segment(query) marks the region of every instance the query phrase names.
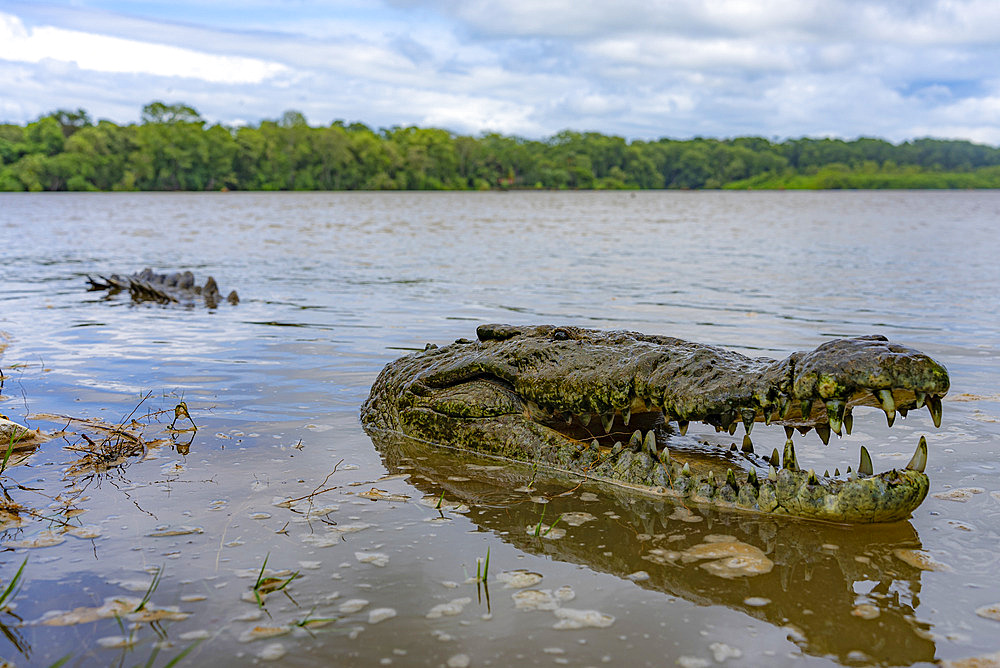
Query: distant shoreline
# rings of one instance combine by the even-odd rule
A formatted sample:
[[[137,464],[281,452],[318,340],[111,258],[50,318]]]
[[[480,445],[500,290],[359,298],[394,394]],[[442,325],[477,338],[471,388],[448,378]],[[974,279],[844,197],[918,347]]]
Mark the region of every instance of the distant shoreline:
[[[219,191],[484,190],[725,189],[729,190],[930,189],[1000,189],[1000,148],[960,140],[920,139],[894,144],[880,139],[860,138],[852,141],[804,138],[773,142],[761,137],[642,141],[590,132],[563,131],[543,141],[488,133],[472,138],[436,128],[397,127],[374,130],[360,123],[310,126],[298,112],[286,112],[280,120],[235,128],[207,124],[192,107],[154,102],[144,107],[141,124],[118,125],[109,121],[92,122],[85,110],[60,110],[26,125],[0,124],[0,191]]]

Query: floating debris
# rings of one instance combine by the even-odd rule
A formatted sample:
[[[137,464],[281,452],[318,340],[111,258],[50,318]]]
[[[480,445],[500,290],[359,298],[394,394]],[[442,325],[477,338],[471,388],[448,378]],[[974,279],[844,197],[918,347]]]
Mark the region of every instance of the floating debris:
[[[1000,651],[991,654],[959,659],[942,659],[939,664],[941,668],[993,668],[1000,665]]]
[[[4,446],[3,451],[6,452],[8,447],[12,444],[15,451],[32,448],[50,439],[38,430],[32,430],[24,426],[1,417],[0,418],[0,441]]]
[[[108,636],[97,639],[98,646],[107,649],[114,649],[127,648],[133,646],[136,640],[136,638],[128,636]]]
[[[953,570],[950,566],[942,562],[935,560],[928,552],[917,549],[907,549],[901,548],[893,550],[893,553],[897,558],[914,567],[923,570],[949,572]]]
[[[196,526],[181,526],[172,528],[167,526],[161,526],[146,534],[147,537],[166,537],[186,535],[196,534],[200,534],[204,533],[204,528]]]
[[[526,532],[531,535],[552,540],[563,538],[566,534],[566,530],[558,527],[546,525],[547,524],[542,523],[526,526]]]
[[[615,617],[595,610],[582,610],[567,608],[558,608],[553,611],[556,617],[560,620],[552,628],[559,630],[567,630],[578,629],[587,627],[602,628],[610,627],[615,621]]]
[[[468,668],[471,664],[471,660],[469,656],[465,654],[456,654],[449,658],[447,662],[448,668]]]
[[[855,606],[851,612],[852,615],[866,620],[871,620],[880,616],[880,611],[878,607],[872,604],[866,603]]]
[[[739,649],[720,642],[709,644],[709,650],[711,651],[716,662],[721,663],[729,659],[740,659],[744,653]]]
[[[35,537],[18,540],[5,541],[2,546],[10,548],[40,548],[49,547],[61,544],[66,540],[64,536],[56,533],[51,530],[44,530],[33,536]]]
[[[980,607],[975,611],[978,616],[996,621],[1000,621],[1000,603],[995,603],[990,605]]]
[[[276,625],[274,626],[255,626],[241,633],[238,638],[240,642],[248,643],[253,641],[281,636],[291,632],[292,628],[290,625]]]
[[[369,605],[369,601],[362,599],[350,599],[340,604],[338,608],[341,613],[346,614],[352,614],[360,611]]]
[[[496,580],[504,583],[504,588],[511,589],[520,589],[538,584],[544,577],[540,574],[536,573],[521,569],[521,570],[502,572],[496,576]]]
[[[641,557],[645,560],[661,565],[674,564],[682,556],[680,552],[661,548],[654,548]]]
[[[440,618],[444,616],[454,616],[460,614],[466,606],[470,603],[472,599],[468,597],[454,599],[449,602],[436,605],[427,613],[426,618],[431,619]]]
[[[126,619],[133,622],[144,623],[158,622],[166,620],[173,621],[179,621],[188,618],[191,613],[182,612],[175,607],[163,608],[155,608],[148,604],[141,610],[127,615]]]
[[[706,541],[711,540],[689,548],[681,554],[682,561],[686,563],[707,559],[715,560],[700,564],[700,567],[714,575],[728,579],[765,574],[773,569],[773,563],[758,547],[737,541],[733,536],[706,536]]]
[[[967,487],[965,488],[957,488],[932,494],[931,496],[938,499],[943,500],[965,503],[975,495],[985,492],[985,489],[977,487]]]
[[[406,495],[397,493],[391,493],[385,490],[381,490],[373,487],[366,492],[360,493],[356,496],[374,501],[407,502],[410,497]]]
[[[282,659],[286,655],[287,651],[283,644],[279,643],[271,643],[263,648],[257,655],[260,660],[267,661],[276,661]]]
[[[561,517],[562,521],[571,526],[579,526],[587,522],[596,520],[597,518],[591,514],[586,512],[575,511],[573,512],[569,512],[563,513]]]
[[[93,539],[101,536],[102,534],[100,527],[93,525],[85,525],[83,526],[75,527],[66,531],[68,534],[81,539]]]
[[[383,553],[373,552],[355,552],[355,557],[358,562],[371,564],[377,567],[385,567],[389,561],[389,556]]]
[[[384,607],[386,608],[378,608],[374,609],[369,612],[369,624],[376,624],[391,618],[397,616],[397,611],[392,608]]]
[[[683,668],[707,668],[711,665],[709,660],[701,657],[687,656],[681,656],[676,660],[677,665]]]
[[[440,496],[429,495],[422,498],[419,502],[422,505],[430,507],[437,510],[447,510],[462,513],[468,512],[470,509],[468,505],[464,503],[448,500]]]
[[[516,609],[527,611],[540,610],[555,610],[563,603],[575,599],[575,591],[567,584],[554,591],[550,590],[523,590],[512,594]]]
[[[763,597],[749,597],[743,600],[744,604],[751,607],[762,607],[771,603],[771,599]]]
[[[141,604],[141,599],[134,597],[108,597],[101,606],[91,607],[79,607],[69,611],[50,611],[46,613],[35,623],[47,626],[67,626],[93,622],[98,620],[124,616],[135,610]]]

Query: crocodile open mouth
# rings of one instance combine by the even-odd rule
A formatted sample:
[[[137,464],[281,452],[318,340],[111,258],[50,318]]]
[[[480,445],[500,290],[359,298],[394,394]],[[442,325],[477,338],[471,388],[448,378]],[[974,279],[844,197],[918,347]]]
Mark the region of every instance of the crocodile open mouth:
[[[928,492],[926,439],[922,436],[910,461],[904,468],[875,473],[869,451],[861,445],[858,466],[832,472],[800,469],[792,436],[814,431],[825,445],[833,434],[850,434],[858,406],[881,408],[891,427],[897,415],[926,406],[936,427],[941,423],[941,397],[949,388],[945,369],[925,355],[875,336],[836,340],[778,362],[669,338],[571,328],[486,326],[479,329],[479,342],[462,342],[402,359],[383,373],[362,413],[365,425],[386,427],[426,441],[496,455],[688,499],[694,502],[839,522],[875,522],[902,519],[918,506]],[[713,446],[683,437],[693,421],[735,436],[742,426],[742,445]],[[750,435],[758,422],[785,428],[786,439],[782,451],[756,452]],[[377,404],[386,384],[394,385],[395,401],[388,411]]]

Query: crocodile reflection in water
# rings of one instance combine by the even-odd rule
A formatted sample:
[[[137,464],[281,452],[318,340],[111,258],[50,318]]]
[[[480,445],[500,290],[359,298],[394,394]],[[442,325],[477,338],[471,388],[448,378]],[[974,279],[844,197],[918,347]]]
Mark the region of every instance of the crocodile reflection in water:
[[[832,433],[851,432],[855,406],[882,407],[891,426],[897,414],[926,405],[937,427],[941,421],[941,397],[950,387],[946,369],[930,357],[877,336],[831,340],[812,351],[795,353],[782,361],[748,357],[712,346],[632,332],[606,332],[573,327],[485,325],[478,328],[478,341],[461,340],[443,348],[433,347],[390,363],[378,377],[360,415],[368,432],[391,431],[432,443],[513,460],[688,500],[696,504],[846,523],[888,522],[906,518],[928,493],[926,442],[922,436],[907,467],[875,474],[869,452],[862,446],[858,470],[820,474],[799,469],[791,433],[815,430],[825,444]],[[685,439],[671,438],[674,422],[683,436],[690,421],[701,421],[733,434],[741,422],[746,432],[743,451],[705,453],[695,458],[676,449]],[[788,438],[783,454],[755,455],[749,433],[757,422],[783,425]]]
[[[934,660],[935,648],[926,624],[915,620],[921,586],[921,571],[894,555],[895,550],[920,548],[920,541],[910,522],[847,526],[744,513],[721,513],[709,508],[695,508],[692,516],[679,500],[635,495],[617,487],[586,482],[574,489],[576,482],[541,475],[520,465],[498,467],[495,460],[438,448],[384,432],[372,438],[389,472],[409,474],[409,482],[432,502],[444,494],[444,500],[469,505],[468,520],[520,549],[623,578],[642,569],[650,575],[636,585],[682,598],[697,604],[725,606],[776,626],[789,628],[790,637],[807,655],[834,656],[847,663],[906,665]],[[720,578],[694,563],[663,561],[657,555],[700,545],[706,535],[726,534],[761,549],[775,565],[769,573],[734,579]],[[550,499],[543,515],[551,522],[564,513],[585,511],[596,518],[576,527],[560,521],[568,534],[557,540],[537,537],[526,528],[538,523],[542,506],[531,501],[529,496],[542,494]],[[530,484],[537,489],[530,493],[514,491]],[[583,492],[595,494],[597,501],[583,501]],[[725,642],[747,649],[747,645],[733,638]]]

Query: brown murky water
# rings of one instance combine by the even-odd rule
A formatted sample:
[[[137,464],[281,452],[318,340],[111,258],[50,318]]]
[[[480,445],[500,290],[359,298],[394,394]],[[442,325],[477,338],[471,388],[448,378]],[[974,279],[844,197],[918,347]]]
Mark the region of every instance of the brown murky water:
[[[0,370],[0,413],[56,436],[0,476],[11,512],[1,513],[0,594],[24,563],[17,594],[0,602],[0,657],[16,665],[163,665],[182,654],[180,665],[278,663],[282,665],[665,665],[922,664],[1000,652],[1000,471],[1000,318],[997,313],[1000,193],[643,193],[245,194],[0,195]],[[870,449],[877,471],[906,463],[920,434],[929,435],[931,495],[907,523],[849,528],[677,507],[604,486],[570,481],[400,442],[372,442],[360,428],[356,413],[380,367],[408,350],[472,335],[477,323],[562,323],[663,333],[777,358],[835,336],[881,333],[944,361],[953,376],[941,430],[920,410],[889,430],[881,413],[857,411],[853,434],[824,447],[814,434],[798,440],[800,464],[820,469],[856,465],[860,444]],[[86,291],[86,274],[134,271],[146,266],[214,275],[224,292],[237,287],[243,303],[215,309],[138,305]],[[198,431],[169,431],[178,402],[187,404]],[[783,431],[756,427],[753,442],[768,451],[784,442]],[[124,423],[141,441],[105,428]],[[489,553],[485,583],[476,573]]]

